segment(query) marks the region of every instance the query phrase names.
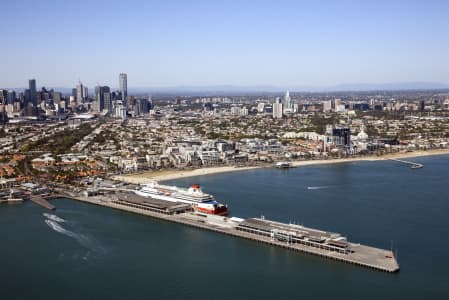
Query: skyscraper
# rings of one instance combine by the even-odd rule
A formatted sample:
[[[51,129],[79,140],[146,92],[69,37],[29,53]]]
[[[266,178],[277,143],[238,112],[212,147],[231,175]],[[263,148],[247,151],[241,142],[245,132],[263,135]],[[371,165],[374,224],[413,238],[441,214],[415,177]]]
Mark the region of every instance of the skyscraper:
[[[109,87],[107,87],[108,90],[103,92],[104,102],[104,109],[108,111],[109,114],[112,114],[113,110],[112,105],[111,93],[110,92]]]
[[[281,102],[280,104],[280,100],[279,97],[277,97],[275,103],[273,103],[273,107],[272,111],[273,115],[273,118],[281,119],[283,115],[283,106]]]
[[[33,106],[37,106],[36,86],[36,80],[34,79],[30,79],[29,82],[29,89],[30,93],[29,102],[33,104]]]
[[[148,97],[148,110],[154,109],[153,108],[153,103],[151,95],[149,96]]]
[[[63,95],[59,92],[54,92],[53,95],[53,100],[54,104],[59,104],[61,100],[62,96]]]
[[[84,89],[83,85],[80,80],[80,82],[76,87],[77,92],[76,97],[76,102],[79,103],[83,103],[83,99]]]
[[[105,109],[109,111],[107,112],[112,112],[112,104],[111,99],[110,88],[107,86],[96,86],[95,89],[96,109],[100,112],[104,110]]]
[[[83,88],[83,95],[82,93],[83,100],[83,104],[88,98],[88,88],[89,87],[85,86]]]
[[[9,104],[13,105],[15,101],[16,97],[16,94],[14,90],[9,90],[7,96],[7,104]]]
[[[283,98],[284,102],[283,100],[284,108],[286,110],[290,110],[291,112],[292,108],[291,99],[289,93],[289,91],[286,91],[285,95],[284,93],[284,100]]]
[[[78,104],[85,103],[88,97],[88,89],[87,87],[83,85],[81,81],[79,81],[79,83],[76,87],[76,93],[77,94],[73,95],[74,89],[72,91],[72,96],[75,96],[76,100],[76,101]]]
[[[7,104],[8,92],[7,90],[0,90],[0,104]]]
[[[125,73],[120,73],[119,78],[119,87],[121,92],[122,98],[123,103],[126,108],[127,94],[127,74]]]
[[[26,107],[30,104],[31,104],[31,98],[30,89],[25,89],[24,93],[23,106]]]

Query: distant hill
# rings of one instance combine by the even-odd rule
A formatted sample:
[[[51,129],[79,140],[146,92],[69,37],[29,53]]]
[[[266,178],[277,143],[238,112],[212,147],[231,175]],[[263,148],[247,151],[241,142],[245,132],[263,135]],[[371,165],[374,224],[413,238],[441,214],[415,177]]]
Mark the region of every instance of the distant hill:
[[[366,91],[383,90],[387,91],[400,90],[430,90],[445,89],[449,88],[449,85],[440,83],[430,82],[405,82],[401,83],[392,83],[370,84],[366,83],[346,84],[341,84],[331,88],[328,88],[328,90],[341,91]]]
[[[338,91],[387,91],[410,90],[434,90],[449,89],[449,85],[440,83],[428,82],[404,82],[402,83],[383,83],[379,84],[359,83],[340,84],[340,85],[324,87],[312,86],[283,86],[265,85],[247,86],[227,85],[205,86],[184,86],[162,87],[138,87],[129,89],[130,92],[139,93],[144,93],[146,92],[160,94],[158,93],[179,94],[221,94],[225,93],[232,94],[238,94],[271,93],[282,93],[288,90],[292,92],[315,92]]]
[[[231,95],[271,94],[282,93],[288,90],[291,92],[337,92],[352,91],[389,91],[412,90],[438,90],[449,89],[449,85],[440,83],[430,82],[404,82],[402,83],[382,83],[378,84],[362,83],[349,83],[332,86],[291,86],[258,85],[250,86],[226,85],[196,86],[181,86],[159,87],[129,87],[128,94],[143,95],[199,95],[197,96],[206,95],[210,96],[227,94]],[[66,94],[71,94],[72,89],[64,87],[45,87]],[[25,89],[24,88],[10,88],[17,91],[22,91]],[[89,87],[89,94],[92,95],[94,87]],[[119,90],[115,87],[112,87],[111,90]]]

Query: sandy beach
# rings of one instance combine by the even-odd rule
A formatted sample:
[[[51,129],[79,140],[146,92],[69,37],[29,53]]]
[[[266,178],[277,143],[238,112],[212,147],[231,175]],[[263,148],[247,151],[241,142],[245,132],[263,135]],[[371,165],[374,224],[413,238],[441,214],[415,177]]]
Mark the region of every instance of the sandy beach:
[[[140,184],[147,183],[151,181],[163,181],[175,179],[199,176],[209,175],[221,173],[234,172],[271,167],[275,166],[274,165],[242,167],[226,166],[214,167],[191,170],[172,170],[152,171],[122,175],[113,176],[113,179],[135,184]],[[332,159],[334,158],[324,159],[293,161],[291,162],[293,167],[297,167],[313,165],[331,164],[364,161],[376,161],[392,159],[392,158],[401,159],[416,157],[449,154],[449,149],[434,149],[434,150],[403,152],[383,155],[381,156],[372,156]]]
[[[163,181],[175,179],[191,177],[223,173],[241,171],[262,168],[261,166],[247,167],[222,166],[218,167],[203,168],[192,170],[173,170],[151,171],[140,173],[135,174],[117,175],[113,177],[113,179],[135,184],[147,183],[151,181]]]

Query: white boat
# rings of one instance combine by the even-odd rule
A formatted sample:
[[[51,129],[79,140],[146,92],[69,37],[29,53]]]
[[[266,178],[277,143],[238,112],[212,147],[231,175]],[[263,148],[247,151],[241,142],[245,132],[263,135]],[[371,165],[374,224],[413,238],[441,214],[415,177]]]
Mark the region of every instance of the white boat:
[[[277,162],[276,165],[277,168],[288,168],[292,167],[291,163],[289,162]]]

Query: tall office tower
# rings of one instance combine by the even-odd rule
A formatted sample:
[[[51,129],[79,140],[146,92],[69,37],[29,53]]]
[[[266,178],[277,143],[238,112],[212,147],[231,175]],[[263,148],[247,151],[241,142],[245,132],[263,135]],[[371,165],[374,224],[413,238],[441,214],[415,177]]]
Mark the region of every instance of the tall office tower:
[[[34,105],[32,106],[37,106],[36,86],[36,80],[34,79],[30,79],[29,82],[29,89],[30,93],[29,102],[30,102]]]
[[[153,107],[153,103],[151,95],[149,96],[148,97],[148,110],[149,110],[153,109],[154,105]]]
[[[103,86],[101,89],[103,98],[103,102],[101,108],[101,110],[106,109],[109,111],[109,107],[107,106],[111,105],[111,103],[110,88],[107,86]],[[111,109],[112,111],[112,108]]]
[[[103,93],[104,103],[104,109],[110,114],[112,114],[113,110],[112,108],[112,104],[111,93],[108,91],[107,91]]]
[[[97,85],[96,87],[95,85],[94,96],[94,100],[95,98],[93,109],[95,111],[100,111],[100,104],[102,100],[100,99],[102,98],[101,91],[101,86]]]
[[[19,102],[23,105],[23,104],[25,100],[25,91],[21,92],[19,92],[18,97],[17,96]]]
[[[101,110],[100,107],[103,101],[102,97],[101,86],[97,85],[96,87],[95,85],[95,91],[94,89],[95,96],[94,94],[95,100],[95,111],[99,111]]]
[[[122,97],[122,101],[125,108],[126,107],[127,95],[127,74],[125,73],[120,73],[119,78],[119,86]]]
[[[273,118],[281,119],[283,115],[283,110],[282,106],[283,106],[281,102],[280,104],[280,100],[278,96],[276,99],[276,101],[273,105],[272,114],[273,112]]]
[[[76,92],[77,90],[76,97],[76,101],[77,103],[81,103],[85,102],[83,100],[84,88],[82,83],[80,81],[79,83],[76,87]]]
[[[284,100],[283,98],[284,102],[283,100],[285,106],[284,107],[285,110],[291,110],[292,108],[291,97],[290,99],[289,91],[286,91],[285,95],[284,93]]]
[[[14,90],[9,90],[7,96],[7,104],[14,104],[16,98],[16,94]]]
[[[31,104],[31,94],[29,89],[25,89],[24,93],[23,106],[26,107],[30,104]]]
[[[54,104],[59,104],[61,100],[62,96],[63,95],[59,92],[54,92],[53,95],[53,100]]]
[[[141,99],[136,99],[136,100],[133,106],[133,110],[134,116],[138,116],[142,113],[141,108]]]
[[[82,94],[83,100],[83,104],[88,98],[88,87],[84,86],[83,89],[83,96]]]
[[[139,99],[138,102],[140,106],[140,111],[142,114],[146,114],[148,113],[150,108],[149,106],[149,102],[147,98],[141,98],[143,99]]]
[[[97,110],[100,112],[105,109],[107,109],[109,113],[110,112],[112,111],[112,103],[111,99],[110,88],[107,86],[96,86],[95,89],[95,97],[97,105]]]
[[[77,95],[77,90],[78,89],[74,88],[72,90],[71,97],[72,95],[75,99]]]
[[[0,90],[0,104],[4,104],[5,105],[7,104],[8,92],[7,90]]]

